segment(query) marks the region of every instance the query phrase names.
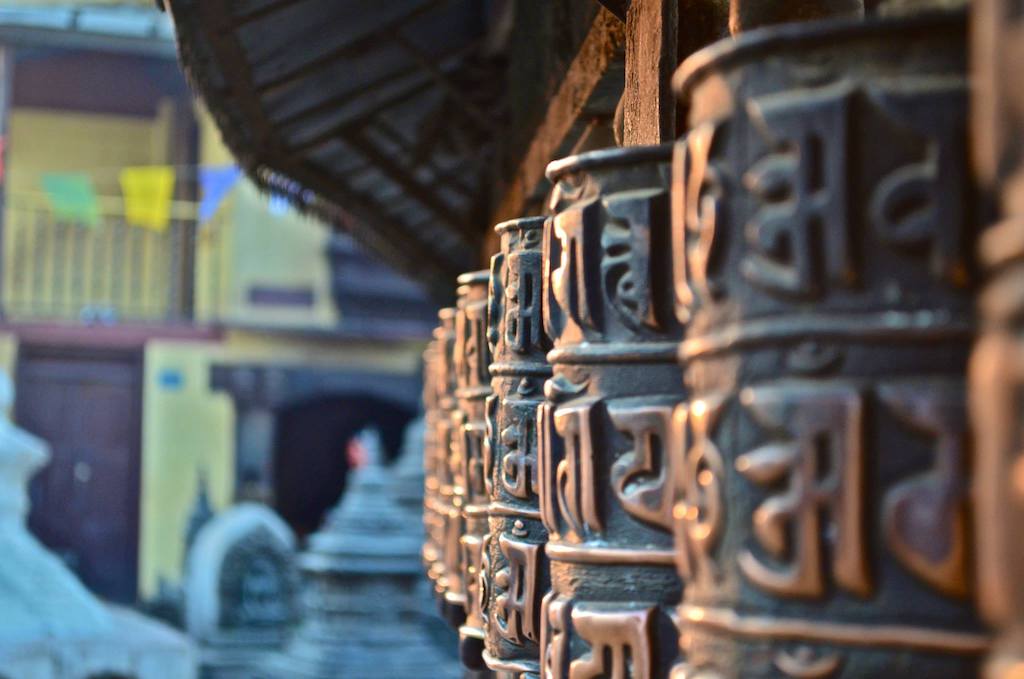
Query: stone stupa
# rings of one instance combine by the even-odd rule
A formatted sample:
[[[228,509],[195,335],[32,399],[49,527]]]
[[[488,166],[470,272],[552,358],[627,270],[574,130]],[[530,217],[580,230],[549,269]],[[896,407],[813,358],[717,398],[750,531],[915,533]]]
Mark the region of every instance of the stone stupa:
[[[101,602],[86,589],[57,556],[47,550],[26,528],[25,520],[29,507],[27,481],[50,460],[49,445],[13,424],[7,415],[13,402],[13,389],[9,377],[0,371],[0,555],[0,676],[15,679],[76,679],[95,676],[122,676],[137,679],[192,679],[196,676],[195,651],[186,637],[139,614]]]
[[[461,676],[458,661],[437,634],[444,633],[443,623],[430,612],[430,597],[420,564],[422,483],[420,460],[421,452],[406,444],[401,459],[389,468],[382,465],[379,438],[374,430],[361,436],[367,454],[365,463],[350,474],[348,486],[339,505],[332,510],[322,528],[311,536],[300,563],[305,583],[305,618],[281,660],[282,677],[327,679],[360,677],[417,678],[428,676],[438,679]],[[406,495],[417,492],[420,502]]]

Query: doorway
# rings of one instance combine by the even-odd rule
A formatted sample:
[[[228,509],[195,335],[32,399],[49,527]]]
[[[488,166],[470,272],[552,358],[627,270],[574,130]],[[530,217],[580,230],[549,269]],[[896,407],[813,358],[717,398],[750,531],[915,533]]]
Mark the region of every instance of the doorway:
[[[276,510],[301,538],[319,529],[328,511],[336,505],[344,490],[349,468],[346,450],[352,438],[367,426],[373,426],[379,431],[386,462],[394,459],[399,453],[405,428],[415,415],[412,411],[393,403],[373,397],[372,396],[323,397],[293,404],[278,411],[275,430],[274,453]]]
[[[117,352],[23,346],[19,353],[15,414],[17,424],[50,443],[52,460],[30,483],[31,508],[28,521],[30,529],[47,547],[57,553],[93,592],[115,602],[130,603],[136,599],[139,508],[142,362],[139,352]]]

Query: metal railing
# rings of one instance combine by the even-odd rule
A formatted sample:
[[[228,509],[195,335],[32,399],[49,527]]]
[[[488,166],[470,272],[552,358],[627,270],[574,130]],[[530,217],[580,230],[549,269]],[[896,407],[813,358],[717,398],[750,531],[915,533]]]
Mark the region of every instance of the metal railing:
[[[169,225],[162,231],[136,227],[125,222],[119,199],[102,199],[99,220],[94,226],[56,218],[43,199],[34,194],[7,195],[3,228],[3,276],[2,299],[4,317],[10,320],[57,320],[101,324],[132,322],[180,322],[194,319],[194,275],[197,226],[194,203],[174,203]]]

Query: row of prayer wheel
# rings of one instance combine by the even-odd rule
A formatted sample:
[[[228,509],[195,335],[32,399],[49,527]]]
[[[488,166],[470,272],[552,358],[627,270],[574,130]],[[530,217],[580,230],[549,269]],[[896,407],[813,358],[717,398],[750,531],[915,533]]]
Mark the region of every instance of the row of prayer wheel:
[[[992,106],[968,137],[967,20],[960,10],[784,25],[753,31],[701,51],[684,62],[672,81],[687,122],[677,143],[598,150],[550,163],[547,214],[498,224],[501,247],[489,269],[460,276],[456,308],[445,309],[425,355],[426,479],[424,562],[447,620],[458,629],[466,675],[517,679],[673,679],[959,677],[1024,678],[1024,544],[1016,534],[1024,521],[1024,295],[1024,86],[1007,61],[1024,57],[1024,5],[992,1],[974,31],[987,34],[988,71],[977,77]]]

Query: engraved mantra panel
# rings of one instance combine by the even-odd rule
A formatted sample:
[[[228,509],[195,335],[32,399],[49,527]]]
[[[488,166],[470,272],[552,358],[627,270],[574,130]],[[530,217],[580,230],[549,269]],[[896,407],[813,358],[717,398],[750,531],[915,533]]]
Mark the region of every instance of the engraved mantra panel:
[[[460,655],[465,665],[472,670],[484,669],[484,597],[488,592],[487,583],[483,576],[487,563],[484,552],[486,538],[489,530],[487,510],[489,501],[488,482],[484,472],[491,467],[485,460],[487,423],[486,410],[491,388],[489,368],[490,356],[487,333],[487,319],[489,271],[477,271],[460,276],[455,331],[455,364],[457,379],[456,397],[458,409],[455,421],[456,495],[461,495],[462,530],[458,539],[459,565],[465,597],[465,622],[459,627]]]
[[[493,361],[491,367],[493,395],[488,401],[485,463],[489,502],[488,512],[489,532],[484,544],[484,566],[481,575],[482,607],[486,647],[485,662],[502,677],[535,676],[539,674],[540,600],[549,587],[548,566],[544,550],[547,534],[538,516],[538,491],[536,410],[543,397],[543,382],[551,373],[544,356],[551,343],[543,329],[543,297],[541,249],[543,218],[524,218],[497,225],[502,250],[492,258],[488,310],[488,337]]]
[[[555,348],[549,355],[554,373],[545,386],[546,400],[537,412],[539,514],[550,537],[545,550],[553,583],[541,616],[541,664],[544,678],[667,677],[678,642],[669,613],[680,593],[671,550],[676,440],[674,410],[683,397],[681,373],[675,363],[675,349],[683,331],[672,313],[667,146],[598,151],[551,164],[548,175],[556,185],[550,204],[552,214],[545,233],[544,319]]]
[[[939,679],[977,676],[977,660],[989,643],[972,610],[967,493],[970,482],[963,376],[974,325],[965,142],[964,16],[950,12],[871,21],[772,28],[738,37],[681,66],[674,83],[691,118],[675,153],[672,197],[675,310],[689,326],[678,351],[690,395],[674,412],[681,462],[673,472],[678,498],[673,510],[676,564],[686,586],[678,617],[681,634],[679,677],[876,679],[907,671]]]
[[[1024,340],[1019,322],[1023,309],[1024,270],[1024,87],[1014,71],[1020,62],[1021,36],[1024,32],[1024,4],[1018,0],[980,0],[972,6],[972,76],[973,156],[985,201],[996,207],[997,221],[986,229],[979,248],[981,262],[986,269],[987,283],[978,298],[983,330],[972,356],[970,370],[971,422],[975,433],[976,467],[976,492],[975,531],[977,536],[979,605],[988,621],[995,626],[1000,638],[986,664],[985,675],[993,679],[1010,679],[1024,671],[1024,641],[1017,632],[1024,623],[1024,542],[1020,538],[1020,527],[1024,514],[1024,431],[1020,424],[1024,408]]]

